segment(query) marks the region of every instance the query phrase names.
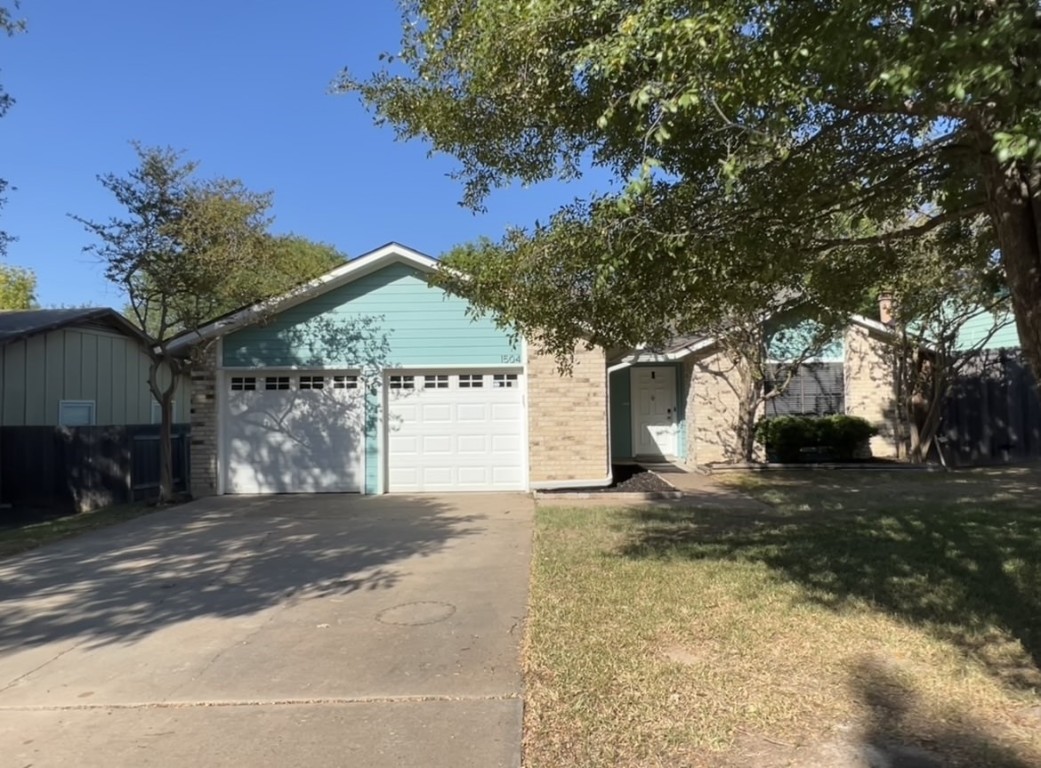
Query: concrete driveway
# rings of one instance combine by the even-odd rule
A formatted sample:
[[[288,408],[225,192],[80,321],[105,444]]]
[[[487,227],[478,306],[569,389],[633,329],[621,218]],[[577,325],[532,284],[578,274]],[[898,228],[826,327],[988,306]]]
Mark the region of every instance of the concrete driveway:
[[[166,511],[0,562],[0,763],[12,766],[423,766],[519,766],[522,705],[519,651],[527,594],[533,504],[522,495],[469,495],[365,498],[328,495],[209,499]]]

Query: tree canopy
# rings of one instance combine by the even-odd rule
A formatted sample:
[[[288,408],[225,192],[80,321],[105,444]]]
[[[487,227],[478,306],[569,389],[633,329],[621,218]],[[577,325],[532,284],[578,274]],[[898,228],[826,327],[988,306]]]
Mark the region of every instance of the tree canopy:
[[[0,310],[21,310],[37,308],[36,293],[37,278],[31,270],[5,265],[0,265]]]
[[[998,255],[1027,355],[1041,374],[1041,126],[1041,18],[1036,0],[789,0],[783,3],[737,0],[411,0],[405,3],[403,48],[371,77],[344,73],[339,88],[359,95],[404,138],[420,137],[459,160],[465,202],[477,207],[494,186],[577,175],[587,162],[605,166],[625,182],[624,191],[569,205],[543,226],[463,248],[449,259],[476,277],[454,287],[509,322],[536,320],[544,308],[555,351],[582,337],[604,343],[655,340],[683,327],[795,294],[832,311],[855,307],[880,279],[897,275],[923,237],[932,234]]]
[[[0,5],[0,33],[9,37],[25,29],[25,21],[16,17],[15,13],[20,5],[17,0],[9,5]],[[5,115],[13,103],[13,99],[0,82],[0,118]],[[10,235],[4,230],[0,228],[0,257],[6,253],[6,248],[11,239]],[[3,195],[8,186],[8,182],[0,177],[0,208],[6,201]]]
[[[162,408],[161,439],[161,500],[172,498],[172,464],[170,441],[173,395],[187,363],[169,351],[169,342],[184,331],[193,329],[225,312],[283,292],[343,262],[343,257],[333,248],[292,236],[275,236],[269,233],[271,194],[252,192],[238,179],[198,179],[196,162],[182,160],[181,154],[172,150],[135,145],[139,165],[124,176],[110,173],[98,178],[125,212],[102,222],[74,216],[96,240],[84,249],[101,259],[107,278],[127,294],[129,316],[156,341],[150,351],[149,387]]]

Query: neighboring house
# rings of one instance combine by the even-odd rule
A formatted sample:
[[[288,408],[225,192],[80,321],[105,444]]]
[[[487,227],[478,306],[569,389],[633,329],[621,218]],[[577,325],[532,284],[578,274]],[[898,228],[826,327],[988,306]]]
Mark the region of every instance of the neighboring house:
[[[92,426],[149,424],[158,422],[158,409],[148,387],[149,358],[146,352],[148,340],[140,331],[115,310],[105,308],[0,311],[0,427],[45,426]],[[184,421],[187,414],[188,390],[184,386],[178,391],[174,411],[174,421]]]
[[[157,477],[156,442],[159,409],[148,388],[148,338],[115,310],[104,308],[0,311],[0,502],[22,506],[71,506],[79,510],[127,500],[148,492]],[[177,388],[173,421],[187,421],[189,390],[187,383]]]
[[[193,371],[191,476],[194,495],[219,493],[513,491],[568,485],[591,486],[610,483],[607,414],[607,374],[602,351],[578,351],[573,376],[560,376],[554,362],[485,317],[472,317],[468,302],[427,284],[438,262],[402,245],[390,244],[354,260],[280,298],[236,312],[175,340],[171,347],[210,361]]]

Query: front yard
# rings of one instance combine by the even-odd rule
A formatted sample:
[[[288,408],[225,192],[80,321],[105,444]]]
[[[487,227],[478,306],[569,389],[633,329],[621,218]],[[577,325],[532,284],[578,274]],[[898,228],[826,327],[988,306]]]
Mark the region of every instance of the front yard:
[[[154,511],[154,507],[142,502],[134,502],[106,507],[93,511],[36,519],[31,514],[22,519],[12,515],[6,518],[0,513],[0,558],[18,554],[55,541],[126,521]]]
[[[543,507],[539,509],[526,658],[526,764],[538,768],[565,766],[865,766],[871,763],[1018,767],[1041,766],[1041,472],[1006,470],[953,474],[812,472],[735,478],[729,481],[773,507],[759,512],[651,507],[628,509]]]

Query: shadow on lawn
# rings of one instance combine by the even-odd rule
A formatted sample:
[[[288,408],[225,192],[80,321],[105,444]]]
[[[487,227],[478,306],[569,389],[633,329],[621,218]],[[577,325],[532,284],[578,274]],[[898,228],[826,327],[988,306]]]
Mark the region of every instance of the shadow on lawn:
[[[906,490],[879,509],[871,488],[822,488],[813,480],[803,480],[804,488],[770,487],[782,496],[778,510],[750,511],[725,510],[631,509],[635,528],[622,553],[627,557],[763,562],[781,578],[804,586],[810,599],[836,609],[853,600],[863,599],[954,644],[1006,684],[1021,689],[1036,689],[1041,683],[1041,503],[1019,489],[1007,502],[982,501],[974,494],[938,497],[939,484],[922,483],[917,491]],[[1004,630],[1022,646],[1002,641],[993,628]],[[810,481],[820,490],[813,503],[807,503]]]
[[[865,709],[865,723],[858,739],[861,753],[868,764],[893,768],[945,768],[953,766],[1003,768],[1027,768],[1033,763],[979,728],[975,723],[958,719],[946,719],[942,722],[930,722],[915,715],[917,694],[891,670],[871,659],[863,659],[854,671],[852,681],[853,694]]]

